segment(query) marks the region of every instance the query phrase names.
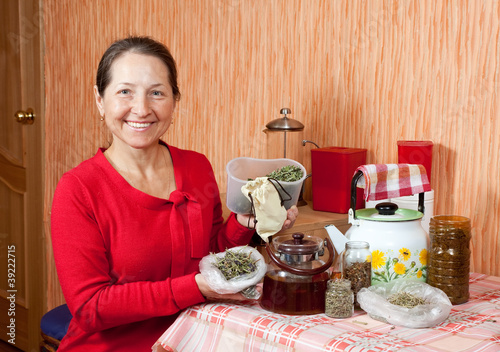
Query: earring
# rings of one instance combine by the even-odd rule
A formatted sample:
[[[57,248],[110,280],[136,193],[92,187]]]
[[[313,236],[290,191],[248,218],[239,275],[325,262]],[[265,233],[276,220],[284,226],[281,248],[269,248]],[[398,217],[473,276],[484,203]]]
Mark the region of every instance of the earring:
[[[174,122],[174,119],[172,119],[171,123],[173,126]]]
[[[104,116],[101,116],[100,121],[104,121]]]

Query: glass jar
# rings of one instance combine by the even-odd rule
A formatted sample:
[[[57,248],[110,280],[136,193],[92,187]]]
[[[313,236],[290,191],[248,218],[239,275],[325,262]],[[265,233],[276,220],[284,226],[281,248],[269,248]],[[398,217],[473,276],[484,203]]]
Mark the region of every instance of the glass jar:
[[[471,236],[471,228],[470,219],[462,216],[448,215],[441,215],[430,218],[429,233],[431,243],[428,258],[428,284],[444,291],[448,296],[452,304],[459,304],[467,302],[469,298],[470,249],[469,245]]]
[[[357,305],[356,295],[362,288],[371,286],[371,255],[369,243],[364,241],[348,241],[345,246],[345,250],[342,255],[342,272],[343,278],[350,281],[352,290],[354,295],[354,303]]]
[[[349,280],[343,279],[333,279],[328,281],[327,285],[327,289],[325,293],[325,314],[330,317],[335,318],[348,318],[352,316],[354,309],[354,295],[351,289],[351,284]]]

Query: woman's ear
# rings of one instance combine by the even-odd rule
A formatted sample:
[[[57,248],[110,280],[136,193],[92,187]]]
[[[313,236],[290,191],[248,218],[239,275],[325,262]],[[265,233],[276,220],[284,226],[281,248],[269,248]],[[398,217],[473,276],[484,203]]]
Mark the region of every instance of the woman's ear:
[[[94,94],[96,102],[97,107],[100,113],[101,117],[104,117],[104,110],[103,103],[103,99],[99,93],[98,90],[97,86],[95,84],[94,89]]]

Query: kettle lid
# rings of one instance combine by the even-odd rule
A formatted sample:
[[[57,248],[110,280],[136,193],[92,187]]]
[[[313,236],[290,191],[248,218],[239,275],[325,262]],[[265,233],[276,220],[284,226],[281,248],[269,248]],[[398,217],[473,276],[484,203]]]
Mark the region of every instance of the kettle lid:
[[[415,210],[399,208],[397,204],[389,202],[384,202],[378,204],[373,208],[360,209],[356,211],[356,216],[361,219],[372,221],[390,222],[411,221],[420,219],[423,217],[423,213],[419,211]]]

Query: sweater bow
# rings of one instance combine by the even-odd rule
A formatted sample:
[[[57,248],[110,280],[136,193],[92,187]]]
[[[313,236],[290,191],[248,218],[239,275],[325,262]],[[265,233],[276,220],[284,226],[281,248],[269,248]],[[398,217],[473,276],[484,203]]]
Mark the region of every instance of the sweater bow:
[[[189,259],[184,256],[187,237],[188,233],[190,235],[191,255],[192,258],[202,258],[204,255],[203,248],[200,244],[203,240],[203,233],[200,204],[191,196],[187,193],[176,190],[171,193],[169,200],[173,203],[170,218],[170,226],[172,253],[172,262],[171,271],[172,277],[178,277],[184,275],[185,266]]]

